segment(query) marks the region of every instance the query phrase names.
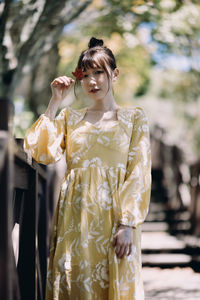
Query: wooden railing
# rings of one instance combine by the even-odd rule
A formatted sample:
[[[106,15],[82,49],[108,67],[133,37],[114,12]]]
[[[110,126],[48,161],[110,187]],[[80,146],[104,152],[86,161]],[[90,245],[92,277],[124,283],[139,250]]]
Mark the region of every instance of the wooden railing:
[[[196,236],[200,237],[200,160],[190,166],[190,168],[191,177],[190,184],[191,203],[190,207],[191,221],[191,227],[192,231]]]
[[[50,199],[53,197],[48,197],[48,174],[45,166],[40,165],[35,162],[27,163],[27,159],[22,147],[23,140],[13,140],[11,129],[7,124],[12,124],[12,104],[6,99],[0,99],[0,200],[1,207],[0,212],[0,299],[11,300],[43,300],[45,295],[45,290],[47,266],[47,261],[49,245],[49,220],[51,220],[52,215]]]
[[[171,216],[173,222],[173,217],[178,218],[181,211],[184,211],[188,213],[188,220],[190,224],[188,231],[188,234],[198,238],[200,237],[200,167],[200,161],[197,161],[191,165],[187,165],[185,161],[183,151],[178,146],[165,144],[160,137],[158,138],[152,134],[151,138],[153,165],[153,172],[155,175],[154,184],[160,185],[165,190],[165,194],[162,190],[162,201],[165,202],[169,217]]]
[[[14,294],[18,295],[18,286],[19,285],[15,284],[17,280],[17,276],[16,269],[14,265],[14,258],[12,250],[11,232],[12,226],[12,189],[10,185],[12,181],[12,157],[10,149],[10,137],[9,130],[8,126],[11,113],[11,104],[5,99],[1,99],[0,102],[0,299],[13,299]],[[20,299],[17,295],[16,299]]]

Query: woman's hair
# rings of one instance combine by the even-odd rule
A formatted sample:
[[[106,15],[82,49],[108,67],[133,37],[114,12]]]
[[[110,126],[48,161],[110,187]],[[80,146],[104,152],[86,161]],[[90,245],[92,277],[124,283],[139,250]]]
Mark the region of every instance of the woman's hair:
[[[88,49],[84,50],[81,54],[78,61],[77,68],[82,70],[85,71],[89,68],[102,68],[106,73],[108,80],[110,77],[110,69],[113,70],[117,67],[115,58],[111,50],[102,44],[104,44],[104,43],[102,39],[97,39],[94,37],[92,37],[89,42],[88,45]],[[78,83],[76,79],[76,83],[74,88],[74,92],[75,92],[75,88],[77,83]],[[108,89],[110,88],[109,86]]]

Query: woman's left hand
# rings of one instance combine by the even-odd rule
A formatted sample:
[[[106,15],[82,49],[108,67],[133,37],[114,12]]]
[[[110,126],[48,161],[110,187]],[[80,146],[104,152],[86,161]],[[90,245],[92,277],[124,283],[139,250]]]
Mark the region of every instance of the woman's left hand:
[[[131,254],[132,250],[133,238],[133,228],[129,226],[124,225],[120,225],[117,230],[114,236],[113,237],[113,247],[115,247],[115,251],[117,255],[118,258],[122,258],[127,255],[127,256]]]

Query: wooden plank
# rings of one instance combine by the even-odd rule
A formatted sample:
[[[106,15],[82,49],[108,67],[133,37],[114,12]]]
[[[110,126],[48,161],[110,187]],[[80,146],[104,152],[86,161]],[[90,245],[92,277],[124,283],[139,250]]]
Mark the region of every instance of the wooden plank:
[[[28,164],[26,158],[26,154],[22,151],[24,150],[18,148],[16,144],[17,151],[15,151],[15,169],[14,186],[15,188],[28,189],[28,174],[30,169],[37,170],[38,175],[40,175],[45,181],[47,178],[46,166],[43,167],[34,161],[33,161],[31,165]]]
[[[11,300],[11,294],[12,290],[10,276],[10,269],[11,243],[9,236],[11,230],[9,222],[10,202],[10,190],[8,184],[10,172],[9,167],[9,159],[7,154],[4,160],[4,164],[2,170],[0,180],[0,192],[1,198],[0,221],[0,263],[1,266],[0,271],[0,299],[4,299]]]
[[[40,275],[40,298],[41,300],[45,298],[46,277],[47,273],[47,267],[48,245],[48,210],[47,191],[46,192],[47,187],[47,183],[39,176],[38,175],[39,181],[39,185],[40,187],[38,188],[39,192],[38,203],[39,207],[38,226],[37,225],[38,231],[38,272]]]
[[[35,161],[33,159],[31,164],[28,163],[27,158],[27,154],[24,152],[23,147],[23,139],[15,139],[15,147],[14,152],[15,158],[17,161],[24,162],[24,166],[28,166],[33,169],[36,170],[37,170],[38,174],[41,176],[46,180],[47,178],[46,166],[41,164],[39,164]]]
[[[0,173],[3,166],[5,160],[6,154],[8,147],[8,143],[9,135],[7,131],[1,130],[0,131]]]
[[[0,299],[12,300],[15,293],[15,300],[19,299],[19,292],[16,271],[15,267],[14,256],[11,237],[12,221],[12,206],[13,178],[13,161],[12,152],[10,146],[10,135],[9,131],[10,115],[12,107],[11,103],[6,99],[0,99],[0,126],[1,134],[4,130],[3,143],[3,155],[1,163],[0,182],[0,199],[1,203],[0,216],[0,267]]]
[[[37,300],[37,291],[36,268],[36,228],[37,212],[37,208],[38,182],[38,178],[37,171],[30,169],[29,172],[29,186],[28,191],[24,192],[25,199],[24,202],[24,209],[22,222],[21,226],[20,237],[20,243],[18,264],[17,268],[18,268],[19,279],[21,294],[21,300]]]
[[[9,99],[5,98],[0,98],[0,130],[4,130],[9,132],[11,128],[9,128],[12,122],[10,122],[12,118],[14,111],[14,106],[12,102]]]
[[[27,190],[29,186],[28,177],[29,171],[29,167],[19,160],[20,159],[15,158],[15,169],[14,184],[14,188],[22,189]]]

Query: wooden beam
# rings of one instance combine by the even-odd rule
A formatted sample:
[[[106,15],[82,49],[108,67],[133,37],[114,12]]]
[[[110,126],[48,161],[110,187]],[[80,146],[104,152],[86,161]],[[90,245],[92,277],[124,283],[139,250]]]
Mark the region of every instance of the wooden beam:
[[[0,274],[0,299],[12,300],[15,292],[15,299],[19,299],[19,295],[17,291],[18,291],[16,278],[17,278],[16,274],[13,249],[11,237],[12,227],[12,210],[13,176],[13,159],[12,152],[10,146],[11,133],[9,129],[10,120],[11,116],[11,111],[12,105],[8,99],[0,99],[0,130],[8,133],[1,137],[1,143],[2,147],[0,181],[0,203],[1,207],[0,212]]]

